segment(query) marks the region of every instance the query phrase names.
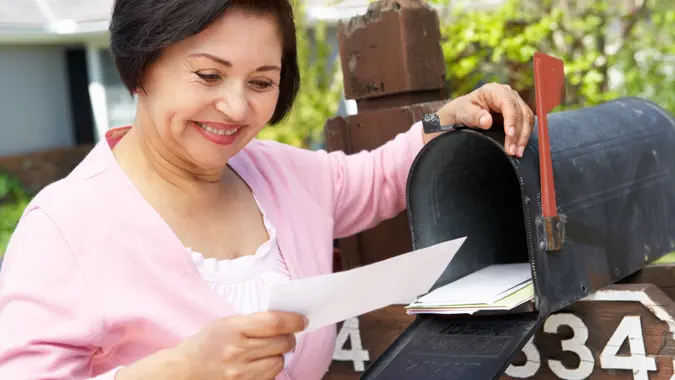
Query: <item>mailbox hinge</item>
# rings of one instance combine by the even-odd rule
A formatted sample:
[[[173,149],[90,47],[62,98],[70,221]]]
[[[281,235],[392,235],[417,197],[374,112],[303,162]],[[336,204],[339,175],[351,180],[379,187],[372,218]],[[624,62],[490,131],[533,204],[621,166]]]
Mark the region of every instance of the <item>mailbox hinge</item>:
[[[565,229],[566,217],[563,213],[558,215],[549,217],[538,216],[536,220],[538,243],[540,249],[548,251],[557,251],[562,249],[565,239]]]

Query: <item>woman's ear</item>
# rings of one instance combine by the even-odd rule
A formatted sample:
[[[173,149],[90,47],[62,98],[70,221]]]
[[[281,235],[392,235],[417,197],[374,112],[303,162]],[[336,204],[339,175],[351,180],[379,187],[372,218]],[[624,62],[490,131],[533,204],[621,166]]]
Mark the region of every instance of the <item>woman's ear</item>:
[[[139,86],[131,91],[132,96],[139,97],[142,95],[147,95],[147,93],[141,84]]]

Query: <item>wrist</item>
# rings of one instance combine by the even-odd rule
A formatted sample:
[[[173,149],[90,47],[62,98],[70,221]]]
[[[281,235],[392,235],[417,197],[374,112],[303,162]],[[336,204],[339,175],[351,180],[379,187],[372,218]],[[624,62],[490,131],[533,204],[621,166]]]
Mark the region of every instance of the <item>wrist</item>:
[[[444,104],[440,109],[435,112],[439,119],[441,126],[445,126],[453,124],[457,124],[457,106],[459,97],[451,100]],[[444,133],[443,131],[439,132],[431,133],[425,133],[422,128],[423,142],[425,145],[436,137]]]

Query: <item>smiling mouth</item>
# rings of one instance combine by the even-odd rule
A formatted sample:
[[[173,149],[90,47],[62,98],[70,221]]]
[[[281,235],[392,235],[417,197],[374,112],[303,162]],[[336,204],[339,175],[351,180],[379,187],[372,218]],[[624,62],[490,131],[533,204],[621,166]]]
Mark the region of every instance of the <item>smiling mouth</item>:
[[[196,124],[201,128],[210,133],[221,136],[231,136],[237,133],[241,128],[242,127],[239,127],[235,129],[217,129],[206,124],[200,123],[195,121]]]

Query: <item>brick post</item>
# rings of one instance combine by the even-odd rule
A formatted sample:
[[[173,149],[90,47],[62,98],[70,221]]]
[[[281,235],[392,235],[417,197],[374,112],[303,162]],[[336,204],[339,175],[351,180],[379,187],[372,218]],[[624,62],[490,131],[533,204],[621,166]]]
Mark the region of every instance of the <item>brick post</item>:
[[[349,154],[376,148],[408,129],[425,114],[437,110],[445,101],[445,66],[440,43],[440,32],[438,15],[426,2],[418,0],[382,0],[372,3],[366,15],[353,18],[339,26],[338,35],[346,98],[356,100],[359,114],[347,117],[336,117],[328,120],[325,126],[326,147],[330,151],[341,150]],[[341,335],[351,332],[360,336],[348,338],[349,354],[342,354],[343,347],[337,348],[335,359],[324,380],[337,380],[358,379],[360,371],[356,369],[364,348],[371,360],[379,356],[412,319],[400,306],[392,306],[362,316],[339,327]],[[406,212],[371,229],[339,241],[340,269],[349,269],[385,259],[411,250],[412,246]],[[343,356],[358,358],[352,362],[339,360]],[[343,344],[339,338],[338,346]]]
[[[376,148],[392,138],[397,134],[406,130],[424,114],[432,111],[442,105],[445,92],[445,66],[440,43],[439,19],[435,10],[421,0],[381,0],[371,4],[366,14],[340,24],[338,34],[341,61],[346,98],[356,100],[359,113],[349,117],[337,117],[329,119],[325,127],[326,143],[328,151],[341,150],[349,154]],[[360,234],[339,241],[342,268],[347,269],[381,260],[410,250],[412,246],[406,214],[402,213],[393,219]]]

